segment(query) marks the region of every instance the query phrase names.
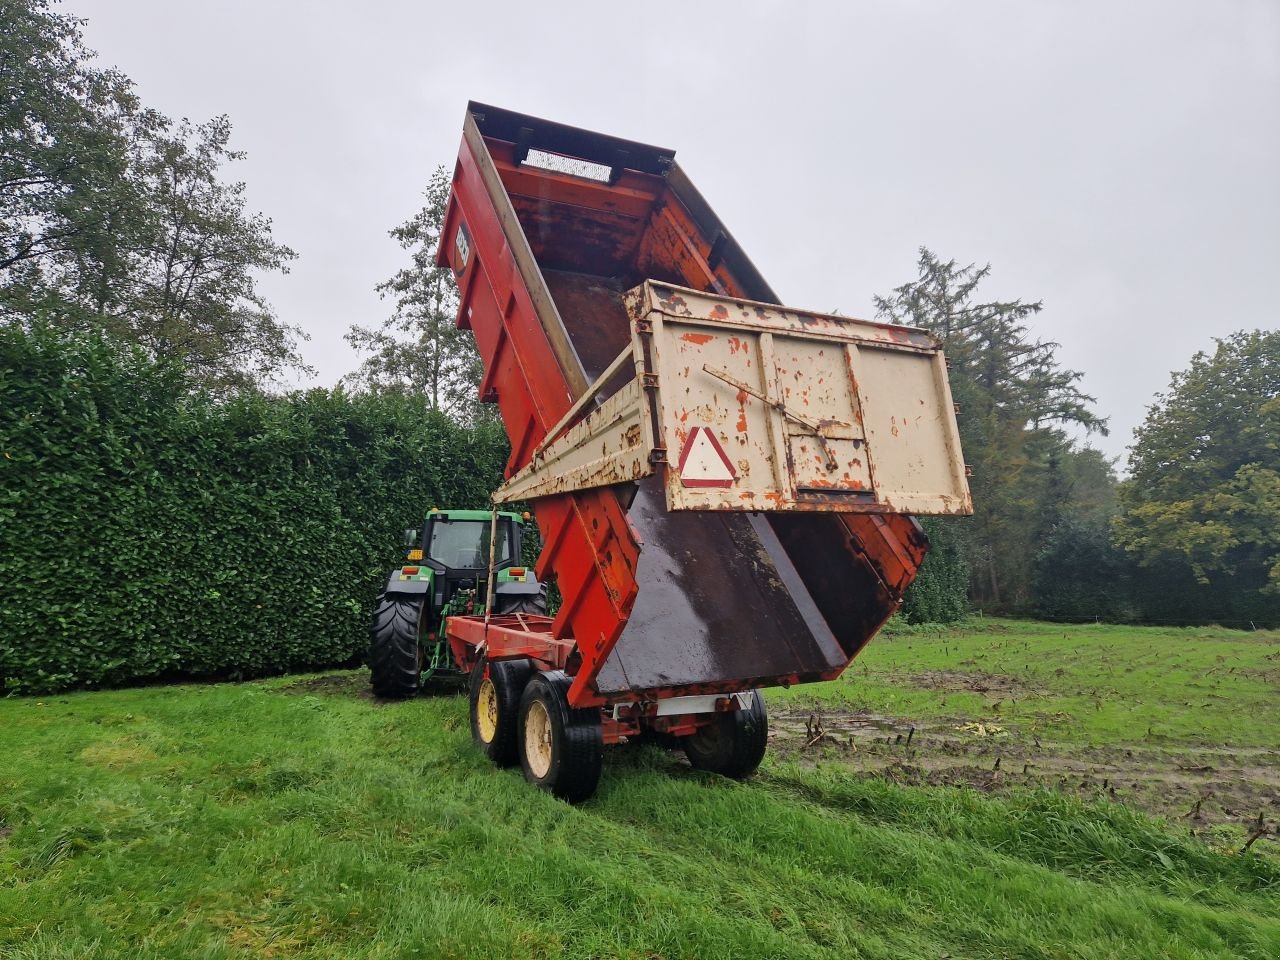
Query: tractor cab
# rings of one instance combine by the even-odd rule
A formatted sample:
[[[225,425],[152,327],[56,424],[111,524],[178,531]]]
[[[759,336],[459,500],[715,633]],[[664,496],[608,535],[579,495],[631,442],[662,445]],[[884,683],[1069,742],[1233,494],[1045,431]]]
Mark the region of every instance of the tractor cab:
[[[483,511],[435,511],[429,516],[422,532],[420,546],[423,561],[437,572],[447,574],[451,572],[487,574],[490,556],[491,516]],[[499,570],[511,565],[514,556],[518,553],[520,518],[513,514],[500,514],[497,523],[497,543],[494,557],[495,569]]]

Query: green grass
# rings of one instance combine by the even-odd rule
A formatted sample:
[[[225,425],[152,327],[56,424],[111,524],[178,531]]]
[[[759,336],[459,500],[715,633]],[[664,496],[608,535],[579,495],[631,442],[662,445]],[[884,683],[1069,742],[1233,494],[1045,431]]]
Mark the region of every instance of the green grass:
[[[951,628],[898,628],[876,638],[838,681],[770,692],[772,701],[859,709],[890,716],[928,719],[987,717],[1058,739],[1103,744],[1143,741],[1274,747],[1280,740],[1280,631],[1236,631],[1219,628],[1142,628],[1102,625],[1068,625],[988,619]],[[1008,681],[987,695],[965,691],[962,684],[942,682],[986,673]]]
[[[531,789],[516,772],[495,770],[471,747],[462,697],[443,697],[382,706],[358,695],[363,676],[331,686],[293,687],[287,678],[240,685],[173,687],[0,701],[0,957],[11,960],[106,958],[715,957],[943,958],[1280,957],[1280,863],[1256,850],[1242,856],[1218,851],[1117,804],[1089,804],[1045,790],[991,798],[966,789],[901,787],[827,762],[814,769],[769,760],[757,780],[743,784],[694,773],[669,753],[632,747],[612,748],[598,797],[575,809]],[[997,649],[1017,651],[1016,637],[1042,637],[1047,653],[1026,660],[1043,677],[1073,657],[1048,628],[1013,623],[1005,634],[961,635],[965,649],[950,661],[937,659],[946,635],[901,635],[873,648],[876,682],[832,686],[824,695],[859,699],[856,689],[910,692],[896,677]],[[1262,738],[1275,712],[1241,719],[1242,737]],[[1170,733],[1182,729],[1164,686],[1149,709],[1169,710]],[[1246,657],[1251,641],[1225,635],[1209,641]],[[1118,636],[1099,630],[1086,644],[1097,654]],[[1204,658],[1182,649],[1183,671],[1195,675]]]

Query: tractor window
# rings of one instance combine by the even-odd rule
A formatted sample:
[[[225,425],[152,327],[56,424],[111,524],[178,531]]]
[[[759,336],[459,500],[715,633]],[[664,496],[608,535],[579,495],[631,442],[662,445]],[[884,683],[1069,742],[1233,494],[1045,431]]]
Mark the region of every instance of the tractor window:
[[[451,521],[438,519],[432,521],[428,557],[450,569],[484,569],[488,567],[490,521]],[[509,524],[500,522],[498,530],[499,538],[496,560],[499,565],[509,559],[510,547]]]

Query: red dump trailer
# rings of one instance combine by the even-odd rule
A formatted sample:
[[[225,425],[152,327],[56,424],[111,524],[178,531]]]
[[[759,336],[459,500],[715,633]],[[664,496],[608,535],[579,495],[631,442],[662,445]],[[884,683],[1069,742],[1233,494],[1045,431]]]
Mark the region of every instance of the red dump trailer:
[[[831,679],[839,675],[899,605],[929,546],[913,515],[968,514],[971,504],[940,344],[924,331],[779,306],[777,297],[667,150],[471,102],[436,260],[452,268],[460,289],[459,327],[473,331],[484,365],[481,398],[497,404],[513,451],[495,501],[531,500],[544,545],[535,573],[557,584],[563,601],[555,616],[456,616],[446,626],[453,657],[472,677],[472,730],[481,748],[498,763],[520,763],[530,781],[574,802],[596,790],[604,745],[650,732],[680,739],[695,766],[741,778],[754,770],[764,754],[768,723],[758,688]]]

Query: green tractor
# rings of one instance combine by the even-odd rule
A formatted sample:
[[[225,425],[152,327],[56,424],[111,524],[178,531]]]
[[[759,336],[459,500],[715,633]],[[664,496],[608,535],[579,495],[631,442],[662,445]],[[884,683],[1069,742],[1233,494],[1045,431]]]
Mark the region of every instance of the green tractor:
[[[372,622],[370,660],[372,689],[378,697],[397,698],[413,697],[430,679],[465,679],[454,663],[446,638],[445,621],[451,615],[484,613],[489,595],[491,532],[495,531],[493,609],[494,614],[547,614],[546,588],[521,561],[522,536],[527,515],[500,511],[496,516],[485,510],[441,510],[432,508],[422,529],[404,531],[409,563],[391,572],[384,590],[378,597]]]

